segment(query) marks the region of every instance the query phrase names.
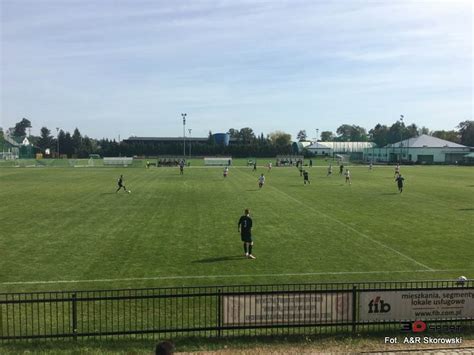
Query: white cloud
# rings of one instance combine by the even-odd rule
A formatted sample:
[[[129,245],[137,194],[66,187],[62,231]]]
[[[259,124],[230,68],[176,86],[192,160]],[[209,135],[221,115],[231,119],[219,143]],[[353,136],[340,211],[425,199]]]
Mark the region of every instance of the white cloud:
[[[446,103],[446,111],[457,105],[459,116],[472,114],[472,102],[466,102],[466,96],[472,95],[472,10],[470,2],[460,1],[368,1],[332,2],[284,1],[247,1],[139,2],[125,1],[11,2],[2,4],[2,117],[12,124],[26,109],[31,116],[45,120],[40,125],[67,119],[75,126],[88,123],[89,117],[101,118],[102,124],[92,129],[105,135],[114,117],[126,124],[132,116],[144,126],[156,126],[156,119],[166,121],[186,107],[195,110],[205,126],[207,117],[229,126],[256,117],[264,132],[293,125],[295,115],[304,121],[321,114],[335,118],[356,110],[355,117],[366,117],[379,112],[372,107],[397,107],[421,111],[407,97]],[[420,105],[427,116],[435,116],[428,105]],[[353,108],[340,108],[341,99]],[[356,100],[371,102],[365,106]]]

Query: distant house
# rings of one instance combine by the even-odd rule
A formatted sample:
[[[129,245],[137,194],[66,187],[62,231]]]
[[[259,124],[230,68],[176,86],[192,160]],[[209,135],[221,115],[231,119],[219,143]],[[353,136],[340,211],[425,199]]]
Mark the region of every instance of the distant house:
[[[10,145],[18,147],[31,145],[31,144],[27,136],[16,137],[14,136],[5,135],[4,137],[5,141],[9,143]]]
[[[299,142],[294,142],[292,143],[292,147],[293,153],[297,154],[301,154],[305,148],[309,147],[312,143],[313,142],[307,141],[297,141]]]
[[[323,142],[316,142],[304,148],[308,151],[315,155],[332,155],[333,151],[334,150]]]
[[[408,139],[380,148],[365,149],[364,154],[364,159],[368,161],[393,163],[398,162],[426,164],[439,163],[456,163],[464,160],[465,155],[470,152],[470,148],[466,146],[427,135],[420,136]]]
[[[16,159],[24,157],[31,157],[31,150],[32,146],[27,136],[17,137],[10,136],[6,133],[3,138],[4,138],[4,142],[3,147],[1,154],[0,159]]]

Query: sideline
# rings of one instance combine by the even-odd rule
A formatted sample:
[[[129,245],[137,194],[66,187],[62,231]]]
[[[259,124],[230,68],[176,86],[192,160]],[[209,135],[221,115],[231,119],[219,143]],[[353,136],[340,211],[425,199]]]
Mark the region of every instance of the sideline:
[[[352,271],[330,272],[298,273],[272,274],[240,274],[218,275],[194,275],[172,276],[160,276],[150,277],[128,278],[104,279],[63,280],[56,280],[18,281],[2,282],[0,285],[20,285],[43,284],[54,284],[77,283],[92,283],[109,282],[132,281],[162,280],[185,279],[216,279],[221,278],[270,277],[312,276],[337,275],[377,274],[406,273],[428,273],[443,272],[466,271],[471,271],[464,269],[439,269],[437,270],[431,269],[429,270],[408,270],[392,271],[388,270],[382,271]]]

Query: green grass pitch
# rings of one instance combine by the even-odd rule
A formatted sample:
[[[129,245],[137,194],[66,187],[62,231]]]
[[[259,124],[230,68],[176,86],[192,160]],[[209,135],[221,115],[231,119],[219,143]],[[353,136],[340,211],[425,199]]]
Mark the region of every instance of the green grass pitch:
[[[393,167],[377,166],[371,171],[365,166],[351,166],[352,185],[345,184],[336,167],[332,177],[326,177],[326,168],[321,166],[309,168],[311,185],[305,186],[296,168],[274,168],[269,172],[262,166],[255,172],[245,167],[232,167],[228,178],[223,178],[222,169],[193,166],[180,177],[178,168],[0,168],[0,292],[154,287],[198,285],[433,279],[452,279],[460,275],[474,276],[474,188],[473,169],[468,167],[401,167],[406,180],[404,192],[399,195],[393,176]],[[245,259],[236,224],[245,208],[250,208],[254,224],[254,260]],[[117,177],[124,173],[125,184],[133,193],[115,193]],[[265,186],[259,191],[257,177],[263,171],[267,178]]]

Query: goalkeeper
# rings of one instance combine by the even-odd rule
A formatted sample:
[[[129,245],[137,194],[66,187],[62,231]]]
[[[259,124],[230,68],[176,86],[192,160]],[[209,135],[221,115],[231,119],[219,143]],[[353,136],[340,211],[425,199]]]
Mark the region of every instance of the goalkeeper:
[[[251,233],[252,223],[252,219],[250,218],[250,214],[249,209],[245,209],[244,215],[240,217],[238,224],[238,230],[241,235],[241,239],[244,244],[244,248],[245,256],[250,259],[255,259],[255,256],[252,255],[253,241]]]

